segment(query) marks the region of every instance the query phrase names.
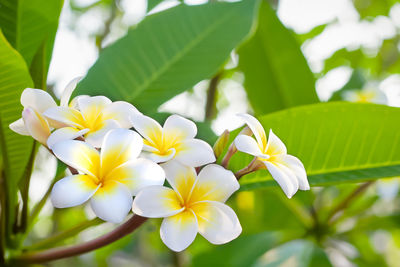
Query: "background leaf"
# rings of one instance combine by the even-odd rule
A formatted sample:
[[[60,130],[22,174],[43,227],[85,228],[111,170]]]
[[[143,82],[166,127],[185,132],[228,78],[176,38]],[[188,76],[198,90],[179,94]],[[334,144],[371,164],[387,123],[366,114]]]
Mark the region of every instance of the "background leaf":
[[[245,76],[245,80],[244,84],[250,103],[256,114],[264,114],[294,106],[315,103],[319,101],[314,87],[315,81],[312,73],[301,51],[296,39],[290,31],[284,27],[267,1],[263,1],[259,12],[258,27],[253,37],[242,46],[239,50],[239,66]]]
[[[196,6],[180,5],[165,11],[147,17],[137,28],[130,31],[126,36],[104,50],[97,61],[77,88],[74,94],[105,95],[114,100],[123,100],[131,102],[144,112],[155,111],[160,104],[191,87],[203,79],[209,78],[224,63],[232,49],[248,34],[252,24],[255,5],[256,1],[248,0],[237,3],[213,3]],[[227,28],[235,29],[233,32]]]
[[[63,3],[63,0],[54,0],[50,1],[44,0],[0,0],[0,27],[8,41],[24,58],[29,67],[36,55],[35,65],[41,65],[41,75],[34,75],[35,86],[43,84],[43,80],[46,81],[47,72],[52,52],[55,37],[58,25],[58,21]],[[33,69],[37,74],[39,66]],[[36,62],[40,59],[42,63]]]
[[[5,176],[5,180],[8,193],[8,206],[10,207],[8,219],[12,221],[17,198],[17,186],[20,179],[21,179],[32,150],[33,140],[31,137],[23,136],[16,134],[9,129],[9,124],[21,117],[21,112],[22,108],[20,104],[20,96],[23,90],[27,87],[31,87],[33,84],[26,65],[20,54],[12,48],[0,31],[0,118],[1,120],[0,139],[2,159],[2,166],[5,166],[3,173]],[[10,234],[10,227],[7,232]]]
[[[294,108],[259,117],[261,122],[266,130],[273,129],[286,145],[289,153],[299,158],[304,164],[308,174],[308,178],[311,185],[326,185],[347,182],[357,182],[366,180],[400,175],[400,126],[399,122],[400,114],[400,108],[391,107],[373,104],[361,104],[337,102],[331,102]],[[246,176],[241,179],[242,190],[268,185],[272,180],[267,171],[262,170]],[[245,163],[250,162],[251,157],[242,153],[238,153],[232,159],[230,167],[236,170],[244,167]]]

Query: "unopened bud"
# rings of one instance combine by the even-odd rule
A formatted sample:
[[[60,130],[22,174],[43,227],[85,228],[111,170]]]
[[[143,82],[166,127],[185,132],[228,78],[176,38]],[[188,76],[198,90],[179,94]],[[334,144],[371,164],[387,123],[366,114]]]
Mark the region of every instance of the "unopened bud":
[[[218,158],[223,152],[228,143],[230,134],[228,130],[225,130],[217,140],[214,145],[213,148],[215,156]]]

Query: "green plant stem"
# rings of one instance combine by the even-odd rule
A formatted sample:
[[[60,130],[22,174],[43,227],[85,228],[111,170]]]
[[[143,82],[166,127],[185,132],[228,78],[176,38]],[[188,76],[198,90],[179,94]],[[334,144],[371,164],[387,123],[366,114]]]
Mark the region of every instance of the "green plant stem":
[[[368,189],[368,187],[372,185],[375,181],[370,181],[365,183],[364,183],[352,192],[343,200],[336,206],[335,206],[329,214],[326,220],[331,225],[335,223],[338,219],[338,218],[337,214],[343,210],[355,199]]]
[[[13,258],[13,261],[17,263],[41,263],[74,256],[89,252],[107,245],[112,243],[131,233],[145,222],[147,218],[136,215],[134,215],[127,221],[112,231],[104,235],[90,241],[76,245],[56,248],[51,249],[38,252],[27,252]]]
[[[97,218],[91,220],[87,220],[71,228],[66,230],[59,233],[57,233],[45,239],[30,246],[25,248],[25,249],[30,250],[35,250],[49,247],[54,245],[64,240],[74,236],[78,234],[84,230],[93,226],[99,225],[100,224],[104,222],[101,219]]]
[[[218,85],[220,81],[223,72],[219,72],[210,80],[209,85],[207,92],[206,106],[205,109],[205,120],[210,120],[214,118],[216,114],[216,96]]]

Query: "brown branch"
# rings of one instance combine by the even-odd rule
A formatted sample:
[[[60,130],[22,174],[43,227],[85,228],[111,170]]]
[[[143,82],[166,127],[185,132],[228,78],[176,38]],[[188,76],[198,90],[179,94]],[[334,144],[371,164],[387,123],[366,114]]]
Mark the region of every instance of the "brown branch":
[[[374,181],[370,181],[363,184],[357,188],[352,192],[342,201],[334,208],[332,210],[329,214],[326,220],[328,223],[333,224],[337,219],[336,215],[341,211],[345,209],[353,200],[365,191],[374,183]]]
[[[147,218],[136,215],[134,215],[127,221],[112,231],[104,235],[90,241],[73,246],[69,246],[65,247],[55,248],[39,252],[32,252],[24,253],[12,259],[17,262],[36,263],[42,263],[78,255],[92,251],[112,243],[131,233],[145,222]]]
[[[252,161],[247,166],[240,170],[235,173],[235,175],[238,181],[242,176],[243,176],[252,172],[258,169],[257,157],[254,157]]]
[[[210,80],[209,86],[207,92],[207,97],[205,111],[205,120],[210,120],[215,116],[216,110],[216,105],[215,107],[216,101],[216,95],[218,84],[223,73],[219,72]]]

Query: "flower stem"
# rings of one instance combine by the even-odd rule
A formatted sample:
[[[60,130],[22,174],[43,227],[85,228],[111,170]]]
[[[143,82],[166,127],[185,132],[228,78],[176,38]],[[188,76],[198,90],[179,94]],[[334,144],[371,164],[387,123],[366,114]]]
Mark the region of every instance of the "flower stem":
[[[235,175],[238,181],[242,176],[243,176],[247,174],[252,172],[257,169],[257,157],[254,157],[252,161],[249,164],[249,165],[240,170],[235,173]]]
[[[112,231],[104,235],[90,241],[76,245],[56,248],[50,249],[44,251],[38,252],[30,252],[24,253],[12,259],[16,262],[31,263],[41,263],[74,256],[89,252],[107,245],[112,243],[127,235],[131,233],[145,222],[147,218],[136,215],[134,215],[127,221]]]
[[[45,248],[51,246],[60,242],[66,239],[74,236],[86,229],[90,227],[98,225],[104,222],[101,219],[97,218],[91,220],[87,220],[71,228],[66,230],[59,233],[57,233],[41,241],[30,246],[25,248],[25,249],[29,250],[33,250]]]
[[[228,168],[229,162],[231,158],[237,151],[237,149],[234,143],[233,143],[229,146],[228,150],[221,163],[221,167],[222,166],[226,169]]]

